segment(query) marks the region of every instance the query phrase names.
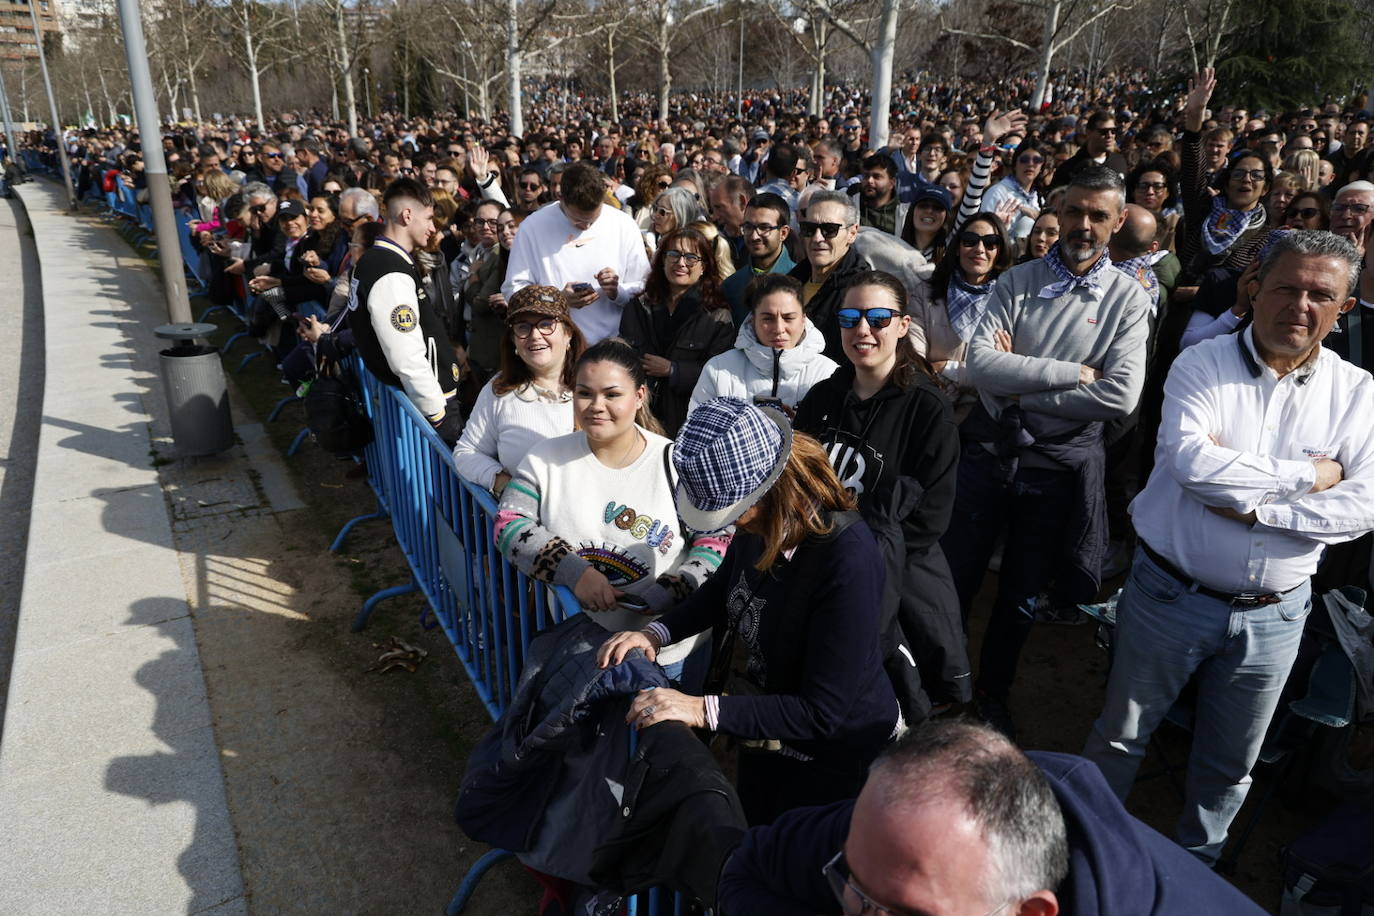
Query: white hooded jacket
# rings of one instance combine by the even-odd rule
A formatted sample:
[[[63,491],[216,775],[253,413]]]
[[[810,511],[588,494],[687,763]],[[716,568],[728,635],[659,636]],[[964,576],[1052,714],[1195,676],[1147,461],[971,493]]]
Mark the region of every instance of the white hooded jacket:
[[[712,398],[724,396],[740,397],[751,401],[755,396],[775,397],[793,409],[815,383],[829,377],[839,365],[824,355],[825,340],[818,328],[807,317],[802,340],[791,350],[775,350],[757,341],[751,316],[740,328],[733,349],[712,358],[705,365],[691,397],[688,413]]]

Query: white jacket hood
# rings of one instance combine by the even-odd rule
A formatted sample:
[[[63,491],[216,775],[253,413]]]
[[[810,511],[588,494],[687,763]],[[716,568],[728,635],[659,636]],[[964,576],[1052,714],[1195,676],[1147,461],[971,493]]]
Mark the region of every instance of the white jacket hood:
[[[779,362],[780,378],[789,380],[803,372],[807,365],[824,353],[825,341],[822,333],[806,316],[803,337],[796,347],[782,351]],[[771,378],[774,366],[775,350],[757,340],[751,315],[743,323],[737,335],[734,348],[743,351],[752,366],[766,377]]]

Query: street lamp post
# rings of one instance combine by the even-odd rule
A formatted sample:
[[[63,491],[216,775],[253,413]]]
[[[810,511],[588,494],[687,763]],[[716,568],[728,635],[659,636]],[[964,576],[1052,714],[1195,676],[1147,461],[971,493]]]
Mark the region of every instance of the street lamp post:
[[[69,160],[67,155],[64,134],[60,121],[46,61],[42,38],[35,0],[29,0],[29,4],[34,37],[45,86],[50,106],[51,121],[57,144],[59,161],[62,167],[68,197],[69,209],[77,209],[77,203]]]
[[[118,9],[122,27],[135,113],[141,142],[146,184],[149,194],[169,320],[174,324],[190,324],[191,317],[182,258],[166,165],[162,147],[160,119],[153,90],[138,0],[118,0]]]

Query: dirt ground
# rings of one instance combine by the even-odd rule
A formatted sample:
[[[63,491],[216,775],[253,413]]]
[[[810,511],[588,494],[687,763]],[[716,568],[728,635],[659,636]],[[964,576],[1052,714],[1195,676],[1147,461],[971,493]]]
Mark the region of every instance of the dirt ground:
[[[407,580],[408,572],[386,520],[366,522],[354,531],[338,555],[326,549],[344,520],[373,510],[371,492],[349,463],[337,461],[309,443],[287,465],[306,508],[287,512],[230,513],[177,526],[189,586],[200,591],[195,618],[252,910],[256,914],[314,913],[405,914],[440,912],[468,866],[486,850],[462,836],[450,813],[466,755],[490,723],[441,630],[421,628],[422,597],[411,595],[383,602],[365,633],[352,634],[348,626],[367,595]],[[1090,625],[1037,627],[1026,647],[1012,705],[1024,747],[1077,753],[1100,707],[1106,658]],[[1277,851],[1316,818],[1302,798],[1272,804],[1240,860],[1234,883],[1273,913],[1278,907]],[[540,891],[516,865],[507,862],[487,875],[467,911],[478,915],[535,913]],[[242,340],[225,360],[241,407],[261,418],[286,391],[267,359],[257,359],[238,375],[231,373],[254,344]],[[1167,776],[1139,782],[1128,807],[1167,835],[1181,807],[1181,793]],[[394,635],[430,653],[416,672],[368,673],[383,638]],[[303,422],[295,404],[266,429],[282,454]],[[996,579],[990,576],[974,616],[973,633],[981,633]],[[1186,736],[1165,734],[1160,743],[1175,762],[1186,758]],[[1245,822],[1268,777],[1262,772],[1238,824]],[[226,340],[233,321],[221,312],[216,343]],[[1141,772],[1159,770],[1154,753]]]

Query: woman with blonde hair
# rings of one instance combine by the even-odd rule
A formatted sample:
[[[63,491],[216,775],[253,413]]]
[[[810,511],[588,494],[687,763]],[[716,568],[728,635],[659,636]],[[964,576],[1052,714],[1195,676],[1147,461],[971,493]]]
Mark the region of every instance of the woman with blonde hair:
[[[1319,189],[1320,185],[1319,173],[1321,158],[1314,150],[1306,149],[1293,152],[1283,161],[1283,172],[1294,174],[1298,178],[1299,191],[1314,191]]]
[[[743,642],[747,665],[727,692],[723,683],[711,683],[704,696],[665,688],[641,691],[632,704],[626,720],[640,729],[671,720],[743,739],[738,760],[738,792],[750,824],[765,824],[791,808],[852,798],[862,785],[868,764],[900,729],[898,703],[883,667],[880,633],[884,574],[881,550],[817,440],[793,432],[783,413],[729,397],[710,400],[692,414],[672,449],[678,511],[688,528],[711,532],[735,524],[736,533],[718,573],[666,615],[643,628],[618,632],[600,648],[601,666],[617,665],[635,648],[654,659],[711,628],[716,634],[718,659],[729,664],[736,638]]]
[[[697,231],[705,238],[712,248],[715,256],[717,272],[722,283],[735,273],[731,252],[728,243],[716,225],[703,217],[689,224],[687,228]]]

